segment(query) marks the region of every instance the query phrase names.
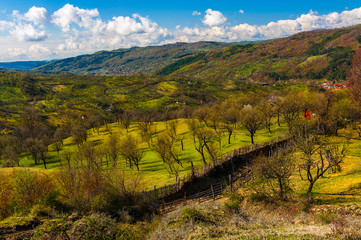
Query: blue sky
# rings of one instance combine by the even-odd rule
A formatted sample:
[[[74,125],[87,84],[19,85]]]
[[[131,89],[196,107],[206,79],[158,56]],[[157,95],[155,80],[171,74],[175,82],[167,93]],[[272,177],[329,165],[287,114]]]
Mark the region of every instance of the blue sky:
[[[0,2],[0,61],[36,60],[62,58],[102,50],[109,50],[134,46],[142,46],[172,43],[179,41],[186,42],[193,42],[203,40],[233,42],[238,41],[268,39],[288,36],[301,31],[308,31],[313,29],[343,27],[361,23],[361,4],[354,0],[334,1],[327,1],[303,0],[301,4],[297,1],[263,1],[232,1],[228,0],[218,1],[213,0],[205,1],[168,1],[160,0],[156,1],[88,0],[67,1],[63,0],[54,1],[44,0],[12,0]]]

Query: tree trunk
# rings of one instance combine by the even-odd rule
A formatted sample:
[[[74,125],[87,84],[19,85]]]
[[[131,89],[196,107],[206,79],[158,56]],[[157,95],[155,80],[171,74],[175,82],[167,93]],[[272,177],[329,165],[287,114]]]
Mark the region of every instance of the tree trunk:
[[[310,182],[307,192],[307,195],[310,196],[311,196],[311,193],[315,182],[311,181]]]
[[[47,169],[45,157],[42,157],[44,168]]]

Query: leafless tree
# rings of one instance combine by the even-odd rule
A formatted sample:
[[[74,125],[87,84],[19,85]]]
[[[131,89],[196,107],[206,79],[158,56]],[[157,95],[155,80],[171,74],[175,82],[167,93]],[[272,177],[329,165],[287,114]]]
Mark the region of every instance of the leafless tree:
[[[299,166],[300,175],[302,179],[301,171],[305,172],[309,185],[307,191],[308,196],[310,196],[313,188],[316,181],[321,177],[329,170],[336,169],[340,169],[340,164],[343,160],[345,156],[347,144],[342,145],[341,149],[337,146],[328,144],[319,136],[305,123],[298,131],[297,135],[295,135],[293,143],[296,148],[302,153],[302,160]],[[316,156],[318,152],[318,157]]]
[[[120,154],[125,158],[131,169],[133,168],[133,165],[135,165],[139,172],[139,165],[144,155],[143,149],[140,147],[140,143],[136,138],[129,134],[128,134],[121,140],[120,145]]]
[[[289,154],[289,149],[285,148],[271,153],[270,152],[270,156],[262,156],[255,159],[251,167],[251,171],[255,181],[253,182],[252,186],[259,191],[263,193],[268,190],[272,195],[276,195],[279,199],[283,200],[287,200],[287,195],[291,190],[289,179],[294,172],[296,168],[296,164],[292,157]]]
[[[242,126],[246,128],[250,135],[252,144],[254,144],[254,136],[258,129],[259,130],[261,128],[263,121],[261,113],[256,107],[253,107],[249,105],[247,105],[242,109],[241,114],[241,118],[240,122],[242,123]]]

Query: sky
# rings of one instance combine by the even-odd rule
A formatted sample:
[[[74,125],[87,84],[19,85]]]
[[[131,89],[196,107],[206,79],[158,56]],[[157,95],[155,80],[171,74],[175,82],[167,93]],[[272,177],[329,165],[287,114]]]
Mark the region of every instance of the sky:
[[[248,1],[214,0],[203,1],[187,0],[178,1],[152,0],[138,0],[134,1],[114,0],[9,0],[0,2],[0,62],[59,59],[104,50],[109,50],[139,46],[160,45],[178,42],[212,41],[235,42],[270,39],[288,36],[303,31],[344,27],[361,24],[361,4],[354,0],[337,1],[333,0],[305,0],[301,1],[267,0]]]

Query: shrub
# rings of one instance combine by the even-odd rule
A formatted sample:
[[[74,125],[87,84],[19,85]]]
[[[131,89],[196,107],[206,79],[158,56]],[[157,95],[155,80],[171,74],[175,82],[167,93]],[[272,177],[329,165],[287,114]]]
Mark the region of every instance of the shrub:
[[[203,212],[199,209],[192,207],[187,207],[183,209],[180,216],[181,220],[185,222],[193,221],[196,222],[206,222],[206,219]]]
[[[75,222],[70,233],[74,235],[82,236],[83,239],[103,240],[110,239],[116,239],[117,234],[119,233],[117,227],[115,220],[105,214],[99,213],[94,213]]]
[[[12,181],[12,188],[11,192],[13,197],[12,198],[12,210],[15,212],[25,212],[29,211],[32,206],[37,203],[41,202],[54,188],[54,187],[48,177],[44,174],[39,173],[31,171],[28,169],[20,169],[22,170],[17,170],[14,174]]]
[[[319,215],[318,216],[319,220],[323,223],[325,224],[329,224],[335,220],[337,216],[335,213],[326,212],[324,213],[323,213]]]
[[[8,216],[10,208],[10,205],[12,197],[11,190],[11,183],[9,180],[11,176],[12,175],[6,175],[1,172],[0,175],[0,219],[2,219]]]
[[[226,202],[224,205],[227,210],[233,213],[240,213],[240,209],[241,211],[240,205],[244,198],[242,197],[244,196],[234,195],[236,194],[232,195],[231,194],[230,201]]]

